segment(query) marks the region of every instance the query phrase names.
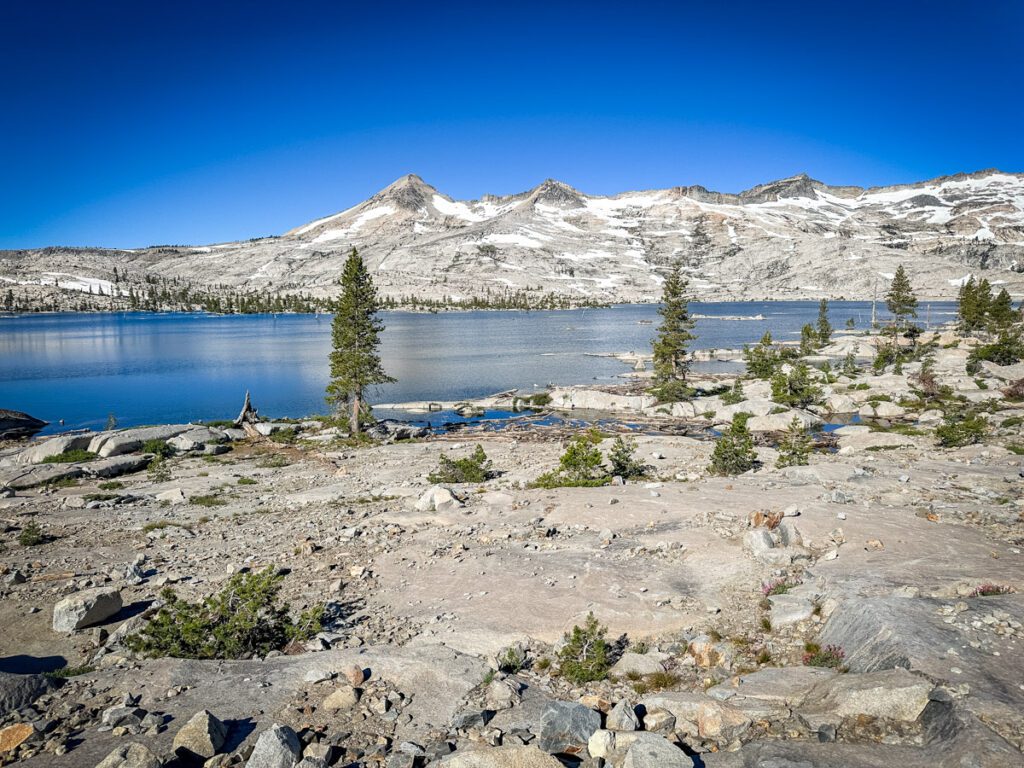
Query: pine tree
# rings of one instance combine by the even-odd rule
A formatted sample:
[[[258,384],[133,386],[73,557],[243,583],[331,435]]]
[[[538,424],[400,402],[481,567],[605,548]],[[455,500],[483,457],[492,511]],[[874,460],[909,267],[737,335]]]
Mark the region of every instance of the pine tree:
[[[815,351],[819,338],[818,333],[812,325],[808,323],[803,326],[801,330],[800,351],[801,356],[811,355]]]
[[[327,401],[339,410],[346,405],[350,406],[350,430],[354,436],[359,433],[364,390],[369,386],[395,381],[384,370],[378,353],[379,335],[385,325],[376,317],[379,310],[376,291],[369,273],[357,251],[353,249],[345,264],[341,280],[342,292],[334,306],[334,316],[332,324],[332,351],[330,355],[330,381],[327,387]]]
[[[995,298],[988,304],[986,321],[990,331],[997,332],[1013,324],[1017,318],[1016,314],[1013,308],[1011,297],[1004,287]]]
[[[716,441],[708,471],[713,474],[726,476],[742,474],[755,467],[757,458],[750,433],[746,425],[751,413],[741,412],[734,415],[729,428],[723,432],[720,438]]]
[[[777,464],[779,468],[808,465],[812,446],[812,441],[799,417],[794,416],[778,447],[779,453]]]
[[[970,333],[978,324],[977,285],[972,275],[962,286],[958,293],[958,313],[960,320],[960,330],[964,333]]]
[[[894,316],[896,331],[904,328],[908,317],[916,317],[917,300],[913,292],[912,287],[901,263],[898,267],[886,296],[886,304],[889,311]]]
[[[663,287],[662,307],[658,310],[663,319],[653,344],[653,360],[654,374],[652,390],[662,402],[675,402],[685,399],[688,394],[686,379],[688,364],[686,359],[688,342],[696,338],[690,331],[694,323],[689,314],[686,294],[687,282],[681,275],[680,265],[677,261],[672,267]]]
[[[828,301],[824,298],[820,300],[818,312],[817,325],[818,341],[821,346],[825,346],[829,344],[833,332],[833,328],[829,322],[828,311]]]

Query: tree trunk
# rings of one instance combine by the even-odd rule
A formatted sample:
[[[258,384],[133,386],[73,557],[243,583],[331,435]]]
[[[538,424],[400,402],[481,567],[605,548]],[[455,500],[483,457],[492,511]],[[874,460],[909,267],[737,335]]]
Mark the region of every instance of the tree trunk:
[[[353,398],[352,406],[352,410],[350,418],[350,431],[352,435],[358,435],[360,432],[359,415],[360,417],[361,399],[360,394],[356,393]]]

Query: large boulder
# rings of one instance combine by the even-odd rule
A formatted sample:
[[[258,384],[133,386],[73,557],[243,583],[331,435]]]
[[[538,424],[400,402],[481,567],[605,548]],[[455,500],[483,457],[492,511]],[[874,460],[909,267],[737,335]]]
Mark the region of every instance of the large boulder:
[[[503,746],[495,748],[481,748],[469,751],[459,751],[443,759],[439,764],[448,768],[562,768],[562,764],[555,758],[534,746]]]
[[[52,625],[54,632],[71,632],[97,624],[118,613],[122,607],[122,599],[119,590],[111,587],[101,587],[79,591],[72,594],[58,602],[54,607]]]
[[[648,395],[630,395],[619,393],[611,393],[600,390],[581,388],[564,388],[551,391],[551,407],[559,409],[570,410],[576,409],[618,412],[638,412],[655,405],[655,398]]]
[[[728,702],[749,712],[749,702],[756,702],[772,710],[785,710],[802,701],[811,690],[823,682],[834,679],[839,673],[831,669],[819,667],[798,666],[788,667],[767,668],[748,674],[740,675],[709,689],[707,693],[710,697]]]
[[[822,682],[809,693],[807,698],[796,710],[799,717],[814,731],[825,725],[839,726],[845,720],[870,719],[899,723],[914,723],[928,704],[934,685],[926,678],[903,669],[890,669],[870,673],[841,675]]]
[[[644,654],[628,652],[622,655],[610,671],[611,675],[624,676],[632,674],[645,675],[664,672],[665,668],[663,662],[669,657],[665,654],[651,652]]]
[[[208,759],[219,753],[227,738],[227,726],[207,710],[201,710],[194,715],[176,734],[173,741],[173,747],[176,754],[186,758],[192,757]]]
[[[97,764],[96,768],[161,768],[163,762],[146,746],[138,742],[117,746],[107,757]]]
[[[582,704],[556,701],[549,704],[541,717],[540,730],[538,744],[541,749],[551,754],[566,753],[578,754],[586,751],[588,741],[593,733],[601,728],[601,718],[598,713]]]
[[[638,741],[632,745],[626,753],[622,768],[691,768],[694,764],[681,748],[664,738],[658,739],[646,739]]]
[[[88,475],[99,478],[112,478],[140,471],[148,466],[152,459],[152,455],[125,455],[92,461],[82,465],[83,469]]]
[[[246,768],[293,768],[301,757],[302,749],[301,743],[296,733],[290,727],[274,724],[267,730],[261,733],[246,764]]]
[[[747,427],[750,432],[782,432],[788,430],[795,417],[804,429],[809,429],[823,423],[820,418],[808,412],[795,409],[789,409],[781,413],[776,413],[763,416],[754,416],[747,421]]]
[[[0,487],[8,487],[15,490],[22,490],[65,480],[82,477],[85,473],[81,466],[72,464],[44,464],[32,466],[17,466],[0,469]]]
[[[194,425],[186,424],[182,425],[167,425],[151,427],[135,428],[111,432],[98,433],[90,442],[88,450],[104,458],[136,452],[140,450],[147,441],[154,440],[166,441],[171,438],[195,428]]]
[[[24,465],[41,463],[46,459],[73,450],[86,450],[93,437],[92,432],[74,435],[62,435],[35,443],[24,449],[16,458],[17,463]]]
[[[23,675],[0,672],[0,718],[4,718],[8,714],[30,703],[53,686],[44,675]]]
[[[751,718],[739,708],[713,698],[705,694],[682,692],[666,692],[646,697],[641,703],[647,710],[663,709],[671,713],[676,719],[675,732],[691,739],[698,740],[720,747],[737,739],[750,727]]]
[[[449,489],[439,485],[435,485],[428,489],[415,504],[415,508],[419,511],[423,512],[430,511],[450,511],[464,506],[452,493]]]
[[[0,408],[0,439],[16,439],[30,437],[43,429],[48,423],[21,412]]]

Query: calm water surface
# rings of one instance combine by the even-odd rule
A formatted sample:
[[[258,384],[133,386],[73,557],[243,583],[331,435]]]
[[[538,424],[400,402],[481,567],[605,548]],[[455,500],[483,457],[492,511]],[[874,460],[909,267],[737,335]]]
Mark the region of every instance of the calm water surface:
[[[263,415],[296,417],[326,411],[323,394],[327,380],[331,317],[292,315],[213,316],[198,314],[119,313],[0,316],[0,407],[23,411],[54,424],[63,418],[66,428],[101,428],[112,411],[122,426],[235,417],[248,388]],[[542,312],[382,313],[387,327],[381,340],[385,367],[399,382],[374,389],[370,401],[451,400],[479,397],[509,389],[612,380],[626,369],[619,361],[585,354],[648,350],[658,319],[655,305],[626,305],[603,309]],[[726,348],[754,342],[768,329],[779,339],[793,338],[805,322],[813,322],[818,309],[815,302],[745,303],[691,303],[692,312],[714,317],[697,321],[695,348]],[[870,320],[870,302],[833,302],[829,316],[838,329],[852,316],[863,329]],[[931,304],[932,323],[948,320],[954,304]],[[723,317],[759,315],[765,320],[730,320]]]

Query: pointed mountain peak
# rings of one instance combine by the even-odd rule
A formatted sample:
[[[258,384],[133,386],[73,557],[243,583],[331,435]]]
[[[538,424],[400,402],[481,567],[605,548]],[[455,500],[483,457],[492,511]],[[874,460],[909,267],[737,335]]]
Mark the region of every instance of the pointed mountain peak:
[[[548,178],[532,190],[528,196],[527,200],[529,204],[542,203],[550,205],[557,205],[563,207],[583,207],[584,203],[580,193],[572,187],[562,182]]]
[[[422,178],[415,174],[406,174],[370,198],[370,202],[377,203],[390,203],[408,210],[418,210],[424,208],[437,191],[434,187],[424,182]]]
[[[812,178],[807,173],[800,173],[793,176],[762,184],[740,193],[739,197],[742,202],[747,203],[773,202],[784,198],[815,197],[815,190],[826,186],[822,183]]]

